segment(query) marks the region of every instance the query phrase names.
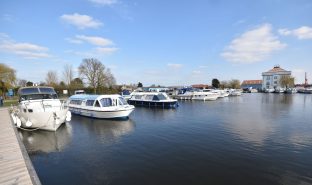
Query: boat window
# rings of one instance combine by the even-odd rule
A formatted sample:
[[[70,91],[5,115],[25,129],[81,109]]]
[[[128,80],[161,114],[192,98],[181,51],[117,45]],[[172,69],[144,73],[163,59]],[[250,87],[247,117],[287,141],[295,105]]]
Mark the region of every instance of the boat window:
[[[80,100],[70,100],[70,104],[79,105],[81,105],[82,101]]]
[[[86,102],[86,106],[93,106],[94,102],[94,100],[87,100]]]
[[[166,100],[166,97],[162,94],[158,94],[160,95],[154,96],[153,100]]]
[[[145,100],[153,100],[154,95],[146,95]]]
[[[20,89],[20,94],[35,94],[39,93],[38,88],[23,88],[25,89]]]
[[[127,101],[123,98],[121,97],[119,97],[119,105],[128,105]]]
[[[97,99],[94,106],[97,107],[101,107],[99,101]]]
[[[142,97],[142,95],[135,95],[135,97],[134,95],[135,99],[141,99]]]
[[[39,89],[41,93],[52,94],[56,94],[53,88],[44,87],[46,88],[44,88],[43,87],[39,88]]]
[[[107,107],[112,106],[112,102],[111,98],[103,98],[100,100],[102,107]]]

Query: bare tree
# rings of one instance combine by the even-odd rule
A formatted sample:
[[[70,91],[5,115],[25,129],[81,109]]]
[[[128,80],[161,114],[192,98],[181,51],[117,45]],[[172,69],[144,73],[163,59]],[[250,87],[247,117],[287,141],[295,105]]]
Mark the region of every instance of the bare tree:
[[[64,66],[63,77],[63,81],[64,79],[65,84],[69,86],[71,82],[73,79],[73,70],[72,65],[68,65],[68,64]]]
[[[56,86],[58,84],[58,80],[57,73],[56,71],[48,71],[47,75],[46,76],[46,80],[45,78],[47,85],[52,86]]]
[[[23,79],[18,79],[18,81],[17,85],[21,87],[25,87],[27,82],[27,80]]]
[[[115,84],[115,79],[111,72],[110,73],[110,69],[106,69],[104,65],[98,60],[94,58],[87,58],[89,59],[84,59],[82,63],[80,65],[78,69],[79,69],[79,74],[82,78],[87,80],[90,86],[94,89],[94,93],[96,93],[96,90],[100,87],[111,86]]]
[[[283,75],[280,79],[280,83],[282,87],[287,87],[285,88],[294,87],[294,82],[295,78],[291,76],[285,75]]]

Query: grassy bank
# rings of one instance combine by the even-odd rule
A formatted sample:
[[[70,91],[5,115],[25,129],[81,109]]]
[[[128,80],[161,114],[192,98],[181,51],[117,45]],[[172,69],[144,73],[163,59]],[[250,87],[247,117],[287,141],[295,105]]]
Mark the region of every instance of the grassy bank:
[[[18,101],[18,99],[11,99],[7,100],[4,100],[4,106],[3,104],[4,107],[8,107],[12,105],[17,105]]]

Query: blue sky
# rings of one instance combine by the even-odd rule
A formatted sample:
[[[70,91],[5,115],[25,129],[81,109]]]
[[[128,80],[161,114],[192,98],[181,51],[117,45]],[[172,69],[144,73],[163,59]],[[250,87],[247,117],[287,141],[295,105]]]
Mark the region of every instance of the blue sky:
[[[312,83],[312,0],[264,0],[258,1],[242,0],[238,1],[208,0],[186,1],[172,0],[168,1],[154,0],[86,0],[48,1],[36,0],[22,1],[9,0],[0,2],[0,63],[4,63],[16,69],[18,78],[25,79],[36,82],[43,81],[48,70],[57,70],[61,81],[63,67],[69,63],[76,69],[80,64],[83,58],[93,57],[99,59],[107,67],[111,69],[119,84],[125,84],[141,82],[145,85],[157,84],[164,85],[186,85],[202,83],[210,84],[212,79],[227,80],[233,79],[248,80],[261,79],[261,73],[270,69],[278,63],[282,68],[292,71],[297,83],[303,83],[304,77],[304,72],[308,72],[308,77]]]

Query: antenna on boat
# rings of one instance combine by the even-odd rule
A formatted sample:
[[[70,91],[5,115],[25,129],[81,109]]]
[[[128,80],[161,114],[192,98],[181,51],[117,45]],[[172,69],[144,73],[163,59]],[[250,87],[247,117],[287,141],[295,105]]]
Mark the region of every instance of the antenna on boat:
[[[307,73],[305,71],[305,86],[309,85],[308,84]]]

